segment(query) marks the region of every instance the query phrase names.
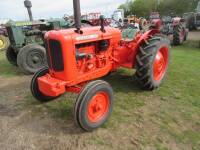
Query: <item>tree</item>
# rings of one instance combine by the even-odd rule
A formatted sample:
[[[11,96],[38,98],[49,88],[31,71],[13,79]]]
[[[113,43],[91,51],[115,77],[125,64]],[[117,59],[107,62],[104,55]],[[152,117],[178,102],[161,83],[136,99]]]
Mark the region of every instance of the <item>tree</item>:
[[[126,0],[126,2],[125,3],[120,5],[119,8],[119,9],[123,9],[125,13],[125,17],[126,16],[130,15],[131,11],[130,13],[130,6],[132,5],[132,1],[130,0]]]
[[[148,17],[151,12],[156,11],[160,12],[161,15],[168,15],[172,14],[181,16],[183,13],[193,11],[196,9],[197,5],[197,4],[199,0],[133,0],[129,1],[129,0],[127,1],[119,7],[125,10],[125,15],[136,15],[140,17]]]

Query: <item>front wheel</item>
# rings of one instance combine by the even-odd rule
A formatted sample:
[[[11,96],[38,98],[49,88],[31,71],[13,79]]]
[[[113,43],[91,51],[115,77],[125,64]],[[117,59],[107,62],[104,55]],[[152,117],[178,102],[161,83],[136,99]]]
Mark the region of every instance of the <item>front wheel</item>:
[[[75,119],[77,123],[83,130],[88,131],[92,131],[96,129],[106,122],[110,115],[112,111],[113,105],[113,91],[111,87],[107,82],[99,80],[88,83],[85,87],[81,92],[78,97],[75,104],[74,113]]]
[[[39,70],[39,71],[35,73],[32,79],[30,88],[31,90],[32,95],[39,101],[43,103],[46,102],[48,102],[57,98],[58,97],[54,97],[48,96],[42,93],[39,89],[38,82],[38,78],[43,76],[47,74],[48,72],[49,74],[49,71],[47,67],[45,67]]]
[[[6,57],[10,64],[15,65],[13,66],[17,66],[17,55],[18,55],[15,51],[15,49],[11,46],[10,45],[6,51]]]
[[[33,74],[45,66],[46,66],[46,53],[45,48],[39,45],[35,44],[31,44],[22,48],[19,52],[17,58],[17,63],[20,69],[26,74]]]
[[[169,40],[166,38],[162,36],[154,36],[144,43],[140,48],[139,52],[136,58],[136,78],[138,79],[139,83],[143,89],[150,90],[154,90],[154,89],[159,87],[166,75],[168,69],[169,59]]]

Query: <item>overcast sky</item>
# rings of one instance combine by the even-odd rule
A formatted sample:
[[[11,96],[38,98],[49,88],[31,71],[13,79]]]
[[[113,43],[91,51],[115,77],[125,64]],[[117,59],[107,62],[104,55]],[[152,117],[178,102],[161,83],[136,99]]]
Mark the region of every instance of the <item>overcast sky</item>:
[[[32,0],[32,5],[33,5],[32,9],[34,18],[39,19],[37,18],[61,17],[65,14],[73,15],[73,6],[72,4],[73,0]],[[81,1],[81,5],[82,13],[91,12],[102,12],[105,16],[110,16],[113,11],[121,4],[127,0],[79,0]],[[23,0],[0,0],[0,18],[9,18],[15,20],[23,20],[28,19],[27,11],[24,7]]]

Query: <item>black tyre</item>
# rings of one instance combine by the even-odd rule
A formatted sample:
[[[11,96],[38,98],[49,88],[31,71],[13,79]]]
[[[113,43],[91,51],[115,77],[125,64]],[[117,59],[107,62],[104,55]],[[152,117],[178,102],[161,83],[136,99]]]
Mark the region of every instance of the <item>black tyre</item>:
[[[10,44],[9,40],[6,36],[2,35],[0,35],[0,51],[7,50]]]
[[[185,41],[187,41],[188,33],[189,32],[185,30],[184,42]]]
[[[168,39],[162,36],[155,36],[144,42],[142,46],[141,44],[137,57],[136,55],[136,73],[135,75],[141,87],[146,90],[153,90],[158,87],[159,87],[163,80],[165,76],[168,69],[169,57],[169,47],[170,43]]]
[[[14,49],[13,47],[9,46],[7,50],[6,51],[6,56],[7,60],[11,63],[10,64],[17,66],[17,54]]]
[[[46,66],[47,62],[46,57],[46,53],[45,48],[39,45],[35,44],[31,44],[24,47],[19,51],[17,58],[17,63],[20,69],[26,74],[33,74],[45,66]]]
[[[181,25],[178,25],[174,27],[173,36],[173,44],[177,46],[177,45],[181,45],[184,41],[184,39],[186,35],[186,33],[184,29]]]
[[[39,101],[43,103],[46,102],[48,102],[57,98],[58,97],[53,97],[45,95],[40,91],[38,85],[38,80],[37,82],[38,77],[44,76],[45,74],[49,73],[49,71],[47,67],[45,67],[39,70],[39,71],[35,73],[31,81],[31,85],[30,88],[33,96]]]
[[[113,107],[113,91],[111,87],[107,82],[99,80],[91,82],[84,87],[77,99],[76,102],[74,109],[74,113],[75,119],[77,123],[83,130],[88,131],[92,131],[96,129],[105,123],[109,117],[112,111]]]

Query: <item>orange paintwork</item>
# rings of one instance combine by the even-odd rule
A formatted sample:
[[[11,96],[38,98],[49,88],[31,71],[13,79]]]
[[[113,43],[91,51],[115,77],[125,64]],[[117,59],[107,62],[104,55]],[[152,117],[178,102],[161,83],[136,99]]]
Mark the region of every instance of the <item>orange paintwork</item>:
[[[50,96],[58,96],[63,93],[65,92],[65,87],[66,83],[65,82],[51,77],[50,74],[46,74],[46,75],[39,78],[38,79],[38,80],[40,91],[42,91],[43,94]]]
[[[87,116],[90,121],[95,123],[102,119],[108,112],[109,110],[110,105],[109,101],[109,97],[107,93],[105,92],[100,92],[98,93],[92,97],[92,98],[88,105],[87,110]]]
[[[104,76],[108,74],[109,72],[117,70],[119,67],[134,68],[135,60],[139,47],[139,46],[143,40],[149,38],[149,36],[157,33],[160,31],[154,30],[150,30],[144,34],[138,33],[134,39],[127,41],[121,41],[121,31],[118,29],[109,27],[105,27],[106,32],[104,33],[100,31],[100,27],[86,27],[81,29],[83,32],[83,34],[78,34],[73,31],[76,29],[70,29],[55,31],[51,31],[46,34],[45,37],[46,40],[52,39],[56,40],[60,42],[62,46],[62,54],[64,62],[64,70],[60,72],[55,71],[50,69],[48,74],[42,77],[38,78],[38,83],[40,91],[47,95],[52,96],[56,96],[65,92],[66,91],[78,92],[82,89],[76,86],[88,81],[96,79]],[[100,50],[98,45],[98,41],[106,40],[109,44],[107,50]],[[76,53],[77,49],[81,53],[86,53],[87,57],[76,61]]]

